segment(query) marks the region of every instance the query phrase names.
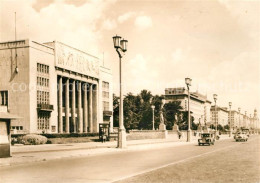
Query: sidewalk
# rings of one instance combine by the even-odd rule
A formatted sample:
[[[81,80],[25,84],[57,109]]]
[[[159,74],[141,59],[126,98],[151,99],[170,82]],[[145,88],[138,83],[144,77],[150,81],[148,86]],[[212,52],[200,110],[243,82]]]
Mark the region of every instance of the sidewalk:
[[[87,156],[98,155],[106,153],[113,153],[125,151],[133,151],[157,148],[179,146],[181,145],[196,144],[198,139],[194,137],[192,141],[188,143],[185,139],[178,139],[174,137],[170,137],[166,139],[157,139],[139,140],[135,140],[127,141],[127,148],[121,149],[116,148],[117,144],[117,141],[105,142],[106,143],[96,142],[79,143],[65,144],[56,144],[34,145],[28,145],[12,146],[11,149],[12,153],[12,157],[6,158],[0,158],[0,167],[6,166],[10,166],[28,163],[36,162],[45,161],[64,158],[70,158],[83,156]],[[229,139],[229,136],[221,136],[220,140]]]

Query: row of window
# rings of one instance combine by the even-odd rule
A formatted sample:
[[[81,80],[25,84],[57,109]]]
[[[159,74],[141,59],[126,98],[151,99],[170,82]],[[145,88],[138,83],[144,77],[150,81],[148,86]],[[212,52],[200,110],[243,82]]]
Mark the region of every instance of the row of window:
[[[49,104],[49,99],[50,95],[49,97],[49,92],[41,91],[38,90],[37,93],[37,104]]]
[[[48,74],[49,74],[49,66],[44,64],[37,63],[37,72]]]
[[[44,130],[49,129],[50,117],[50,113],[46,112],[39,112],[38,114],[37,125],[37,129],[40,130]]]
[[[4,106],[8,106],[8,91],[0,91],[0,105]]]
[[[11,126],[11,129],[13,130],[17,129],[15,130],[23,130],[23,126]]]
[[[41,77],[37,77],[37,86],[40,86],[49,87],[49,79]]]

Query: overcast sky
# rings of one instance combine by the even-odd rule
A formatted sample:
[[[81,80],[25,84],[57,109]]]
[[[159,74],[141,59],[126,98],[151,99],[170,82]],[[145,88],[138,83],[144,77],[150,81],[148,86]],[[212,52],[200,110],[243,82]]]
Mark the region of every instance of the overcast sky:
[[[101,62],[112,69],[114,76],[114,92],[118,95],[118,56],[113,46],[112,37],[117,34],[129,41],[129,47],[123,59],[123,73],[124,93],[138,93],[143,89],[148,89],[154,94],[164,94],[164,89],[168,87],[185,86],[184,77],[192,78],[192,91],[198,91],[203,94],[207,94],[209,100],[213,101],[213,93],[218,94],[218,104],[226,108],[230,100],[233,104],[232,109],[242,108],[242,114],[246,110],[248,114],[252,114],[255,108],[260,109],[260,29],[260,1],[241,1],[207,0],[199,1],[155,0],[110,0],[106,1],[98,0],[31,0],[0,0],[0,7],[1,18],[0,25],[0,42],[14,40],[14,12],[17,12],[17,39],[29,38],[35,41],[42,42],[57,40],[65,43],[99,57]]]

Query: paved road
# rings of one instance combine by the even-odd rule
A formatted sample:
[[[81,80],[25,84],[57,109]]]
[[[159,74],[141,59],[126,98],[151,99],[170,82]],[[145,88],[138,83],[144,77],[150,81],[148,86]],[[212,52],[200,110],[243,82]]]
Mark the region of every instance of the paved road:
[[[226,164],[231,165],[235,167],[240,165],[234,160],[228,159],[224,156],[233,152],[256,147],[259,149],[259,136],[250,138],[250,142],[244,143],[237,143],[232,139],[219,141],[213,146],[198,146],[193,144],[181,146],[149,150],[129,151],[119,151],[101,155],[84,157],[70,158],[61,159],[43,162],[32,163],[24,165],[5,167],[0,167],[0,178],[1,182],[13,182],[17,183],[22,182],[35,182],[39,183],[44,182],[111,182],[119,180],[128,181],[133,181],[131,180],[126,178],[145,173],[159,168],[168,167],[184,164],[190,165],[194,168],[201,163],[200,158],[204,158],[203,161],[208,162],[206,157],[215,156],[224,159]],[[182,174],[184,175],[189,172],[186,166],[182,167]],[[133,182],[142,182],[140,177]],[[252,167],[248,166],[246,171],[251,171]],[[165,179],[161,179],[161,182],[168,181]],[[211,161],[211,164],[213,164],[218,161]],[[236,167],[231,171],[236,172]],[[240,155],[244,158],[244,153]],[[183,182],[180,178],[178,182]],[[216,167],[216,171],[220,167]],[[257,172],[260,168],[256,168]],[[252,170],[254,174],[256,170]]]

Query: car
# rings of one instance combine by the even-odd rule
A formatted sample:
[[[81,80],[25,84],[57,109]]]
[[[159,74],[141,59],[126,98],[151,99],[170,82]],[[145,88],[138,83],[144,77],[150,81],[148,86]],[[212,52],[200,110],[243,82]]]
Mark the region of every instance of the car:
[[[247,141],[248,140],[248,136],[247,133],[243,132],[237,132],[234,137],[235,140],[238,141]]]
[[[201,137],[202,138],[198,139],[198,144],[199,146],[202,145],[206,145],[204,144],[210,145],[214,145],[215,142],[214,135],[213,133],[201,133]]]

